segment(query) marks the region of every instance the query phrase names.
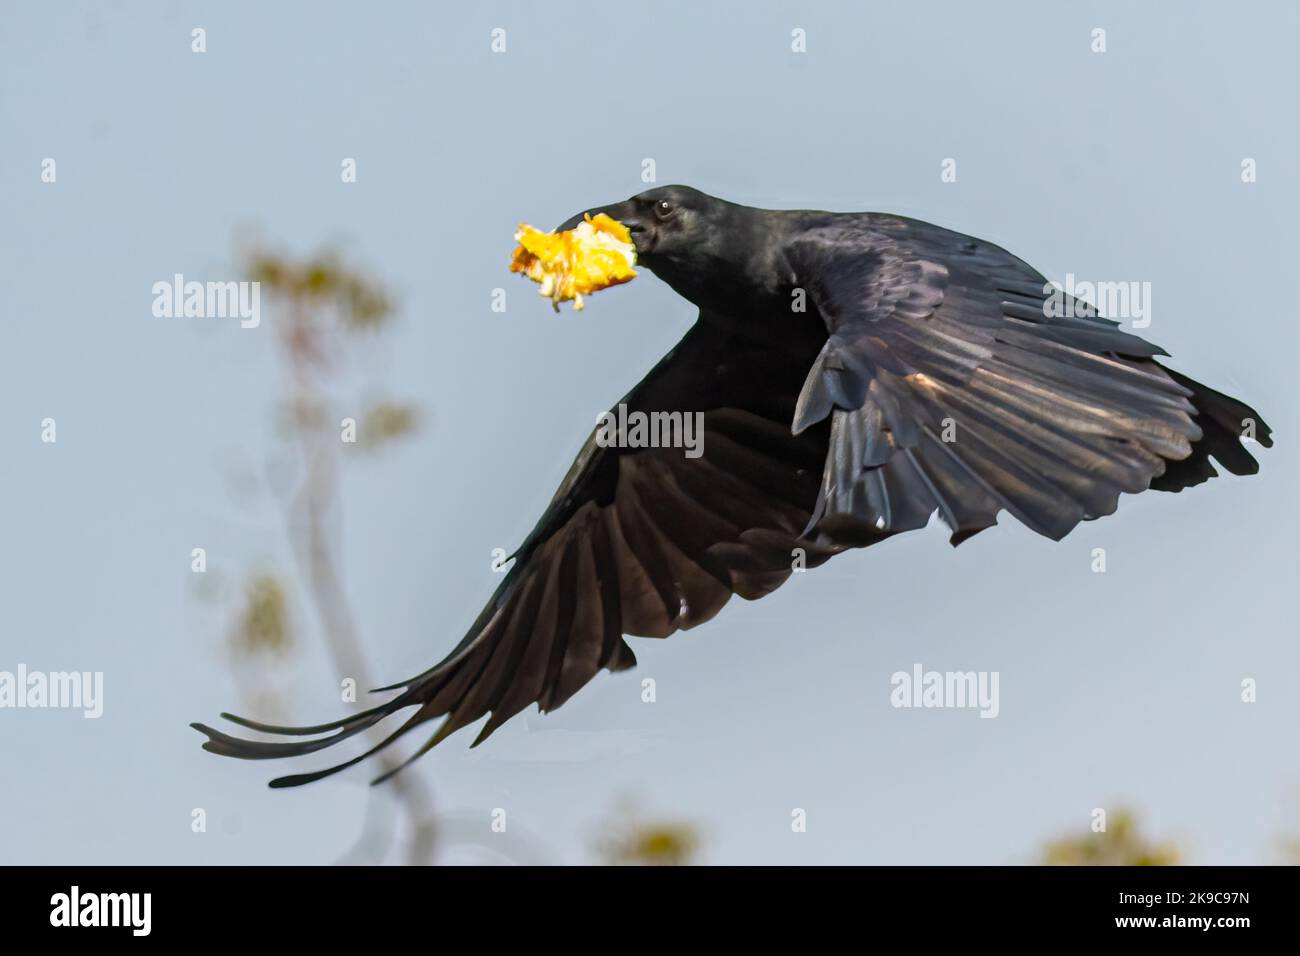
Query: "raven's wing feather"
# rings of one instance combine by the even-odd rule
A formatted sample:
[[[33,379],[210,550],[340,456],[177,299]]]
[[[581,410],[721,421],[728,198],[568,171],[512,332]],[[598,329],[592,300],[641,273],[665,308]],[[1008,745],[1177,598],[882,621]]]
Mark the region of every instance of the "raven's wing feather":
[[[1139,492],[1151,486],[1175,490],[1214,475],[1210,455],[1236,474],[1255,471],[1255,462],[1239,442],[1242,418],[1252,418],[1261,444],[1269,444],[1268,429],[1250,408],[1161,367],[1152,357],[1167,354],[1111,321],[1085,314],[1083,304],[1055,294],[1042,275],[1000,247],[913,220],[874,215],[845,218],[805,231],[785,250],[795,277],[825,321],[829,337],[803,385],[793,425],[796,432],[830,418],[830,447],[813,524],[848,541],[856,532],[863,540],[924,526],[937,510],[958,542],[995,523],[1000,510],[1008,511],[1035,531],[1058,540],[1080,521],[1112,513],[1121,492]]]
[[[712,618],[733,594],[755,599],[778,587],[790,574],[795,543],[804,546],[808,567],[828,558],[835,549],[798,541],[810,518],[826,448],[825,427],[795,437],[788,426],[810,354],[788,354],[739,339],[702,319],[623,402],[629,411],[699,413],[703,416],[702,456],[687,457],[682,448],[604,448],[591,436],[493,597],[459,645],[438,665],[405,683],[393,701],[343,720],[307,728],[273,727],[224,715],[245,727],[295,737],[330,734],[320,739],[279,742],[246,741],[199,724],[208,750],[228,756],[266,758],[307,754],[362,732],[400,710],[417,708],[379,747],[429,719],[447,718],[415,757],[451,733],[490,714],[475,743],[535,701],[544,712],[558,707],[603,668],[616,672],[636,663],[623,634],[662,637]],[[333,768],[273,780],[273,787],[306,783],[361,760],[374,750]]]

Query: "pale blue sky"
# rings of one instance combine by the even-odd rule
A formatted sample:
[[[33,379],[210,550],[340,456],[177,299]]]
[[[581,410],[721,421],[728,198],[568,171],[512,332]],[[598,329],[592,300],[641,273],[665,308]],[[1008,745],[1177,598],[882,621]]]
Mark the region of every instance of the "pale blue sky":
[[[322,764],[236,763],[205,754],[188,725],[239,703],[222,647],[224,617],[194,597],[188,554],[201,545],[228,581],[287,560],[276,511],[232,504],[224,467],[275,454],[269,407],[278,395],[268,311],[260,330],[151,316],[151,283],[174,275],[228,279],[235,225],[252,221],[296,251],[341,241],[396,289],[401,314],[378,358],[384,393],[418,402],[428,427],[398,450],[347,473],[347,584],[377,676],[390,681],[422,670],[454,645],[494,586],[489,552],[516,545],[538,516],[593,422],[686,330],[694,311],[649,274],[559,317],[504,267],[517,221],[552,225],[578,210],[640,191],[641,159],[654,157],[659,177],[756,205],[902,212],[999,242],[1050,275],[1151,281],[1155,318],[1145,333],[1174,354],[1174,366],[1259,407],[1279,437],[1256,479],[1222,479],[1182,494],[1124,498],[1118,513],[1054,544],[1008,522],[953,551],[939,527],[841,558],[757,604],[733,603],[710,625],[663,642],[635,641],[639,670],[597,679],[555,715],[519,717],[473,753],[465,730],[417,764],[440,806],[485,827],[496,806],[552,860],[581,861],[618,796],[639,791],[651,811],[701,824],[707,862],[1011,863],[1030,859],[1041,840],[1085,827],[1093,806],[1136,806],[1155,835],[1183,838],[1195,863],[1266,862],[1277,834],[1300,825],[1288,795],[1299,785],[1300,653],[1296,638],[1295,294],[1297,11],[1287,4],[751,3],[580,4],[7,3],[0,7],[0,284],[6,340],[0,354],[0,432],[4,453],[0,666],[105,671],[105,715],[0,710],[0,749],[6,764],[0,863],[331,862],[353,843],[367,796],[365,769],[298,791],[267,791],[270,775]],[[891,709],[888,675],[919,662],[932,669],[1000,671],[1000,716]],[[310,651],[291,659],[295,717],[312,723],[339,715],[334,674],[309,634]],[[359,182],[339,183],[341,158],[358,159]],[[489,311],[493,287],[510,290],[506,316]],[[1259,680],[1258,704],[1238,701],[1243,677]],[[208,810],[209,833],[190,833],[191,808]],[[192,27],[207,28],[208,53],[190,53]],[[490,53],[491,28],[507,29],[508,53]],[[640,702],[640,678],[656,678],[658,703]],[[58,419],[57,445],[39,442],[44,417]],[[42,158],[58,160],[57,184],[39,182]],[[1107,548],[1109,573],[1090,573],[1094,547]],[[1257,159],[1258,183],[1240,182],[1241,158]],[[808,833],[791,833],[791,808],[807,809]],[[792,28],[807,30],[808,53],[789,52]],[[943,158],[958,160],[958,183],[940,183]],[[1090,52],[1092,28],[1107,29],[1107,53]]]

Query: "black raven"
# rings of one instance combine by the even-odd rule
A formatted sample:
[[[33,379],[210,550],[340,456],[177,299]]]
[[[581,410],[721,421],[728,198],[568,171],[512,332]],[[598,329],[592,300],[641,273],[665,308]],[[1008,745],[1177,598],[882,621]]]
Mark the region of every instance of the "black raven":
[[[447,718],[407,764],[453,732],[490,714],[474,744],[535,701],[544,712],[558,707],[603,668],[618,672],[636,663],[624,636],[662,637],[711,619],[733,594],[758,599],[783,584],[797,562],[812,568],[847,548],[868,546],[941,516],[955,544],[994,524],[1003,509],[1040,534],[1058,541],[1081,521],[1113,513],[1120,492],[1178,491],[1217,475],[1211,458],[1238,476],[1258,471],[1241,439],[1271,445],[1270,430],[1253,409],[1157,363],[1167,353],[1070,299],[1064,301],[1035,269],[997,246],[920,221],[890,215],[766,210],[737,205],[683,186],[668,186],[598,210],[628,226],[641,263],[701,310],[693,327],[621,402],[628,411],[700,413],[703,454],[687,457],[680,448],[618,446],[591,436],[481,615],[448,657],[421,675],[383,690],[401,690],[390,702],[329,724],[289,729],[222,715],[257,732],[315,738],[296,742],[247,742],[196,723],[211,752],[243,758],[297,757],[334,745],[401,711],[414,710],[378,747],[335,767],[274,780],[275,787],[305,784],[353,764],[428,720]]]

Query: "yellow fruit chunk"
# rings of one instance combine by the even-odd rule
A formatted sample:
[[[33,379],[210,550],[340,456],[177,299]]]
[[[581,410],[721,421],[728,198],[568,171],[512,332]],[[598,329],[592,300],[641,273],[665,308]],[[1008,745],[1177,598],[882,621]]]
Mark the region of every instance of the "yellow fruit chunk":
[[[630,280],[636,276],[634,268],[636,253],[627,228],[602,212],[593,217],[589,215],[575,229],[559,233],[546,233],[522,223],[514,236],[519,245],[514,251],[510,265],[511,272],[520,272],[540,285],[539,294],[550,298],[557,313],[561,302],[572,300],[576,311],[584,308],[583,296]]]

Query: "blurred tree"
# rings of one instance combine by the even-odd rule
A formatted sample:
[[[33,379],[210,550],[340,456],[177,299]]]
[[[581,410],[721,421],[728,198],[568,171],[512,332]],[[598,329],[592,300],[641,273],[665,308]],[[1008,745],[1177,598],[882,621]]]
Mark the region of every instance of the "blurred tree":
[[[639,811],[635,801],[625,799],[616,806],[614,817],[603,826],[603,832],[596,844],[597,857],[601,862],[611,865],[683,866],[692,863],[699,849],[700,839],[695,827],[684,822],[646,819]]]
[[[253,579],[249,585],[244,609],[230,638],[237,652],[245,654],[273,653],[282,656],[291,646],[292,640],[289,628],[285,594],[278,580],[273,576],[264,574]]]
[[[1125,807],[1110,812],[1106,831],[1067,837],[1048,843],[1042,851],[1042,862],[1048,865],[1081,866],[1170,866],[1179,864],[1180,854],[1172,843],[1157,844],[1150,841],[1140,833],[1135,815]]]
[[[395,311],[390,296],[378,282],[329,249],[301,259],[236,240],[246,276],[259,284],[271,306],[268,324],[274,332],[288,388],[275,419],[291,453],[293,479],[282,502],[287,535],[294,552],[309,601],[339,677],[352,679],[360,690],[373,685],[343,578],[339,468],[343,451],[350,446],[374,453],[416,430],[419,418],[411,406],[386,399],[370,405],[346,394],[344,373],[357,350],[351,345],[357,335],[373,336],[386,328]],[[245,658],[285,652],[292,644],[285,583],[266,574],[253,580],[233,634],[233,646]],[[416,772],[396,775],[381,793],[397,798],[411,829],[406,858],[411,863],[430,863],[434,846],[434,820],[429,796]],[[379,862],[392,842],[391,820],[372,809],[349,862]],[[397,758],[387,754],[380,756],[381,772],[396,768]],[[377,743],[383,733],[376,727],[369,736]]]

